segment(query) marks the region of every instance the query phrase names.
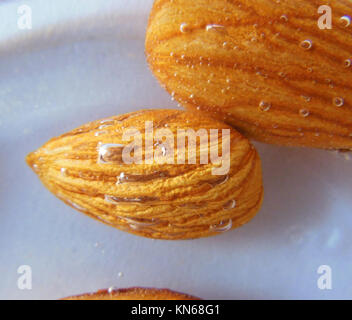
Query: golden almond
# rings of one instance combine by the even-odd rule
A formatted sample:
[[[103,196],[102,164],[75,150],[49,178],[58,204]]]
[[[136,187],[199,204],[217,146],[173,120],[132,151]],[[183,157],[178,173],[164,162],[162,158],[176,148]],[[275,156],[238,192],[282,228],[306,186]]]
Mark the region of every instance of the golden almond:
[[[95,293],[91,293],[68,297],[62,300],[200,300],[198,298],[166,289],[143,288],[135,287],[136,288],[118,289],[106,289],[100,290]]]
[[[172,1],[156,0],[151,12],[146,37],[146,54],[151,69],[159,81],[178,102],[187,108],[211,113],[235,127],[245,135],[264,142],[286,145],[338,149],[352,149],[352,2],[340,0],[329,1],[329,6],[320,7],[319,1],[298,0],[273,1],[241,0],[237,1],[215,0],[176,0]],[[330,11],[332,19],[331,30],[323,29],[328,26]]]
[[[36,151],[27,156],[27,162],[38,175],[45,186],[55,195],[74,208],[100,221],[117,228],[141,236],[162,239],[186,239],[204,237],[218,234],[240,226],[251,220],[259,209],[262,201],[263,191],[260,159],[256,151],[249,141],[231,127],[221,122],[197,113],[178,110],[144,110],[89,123],[61,136],[52,139]]]

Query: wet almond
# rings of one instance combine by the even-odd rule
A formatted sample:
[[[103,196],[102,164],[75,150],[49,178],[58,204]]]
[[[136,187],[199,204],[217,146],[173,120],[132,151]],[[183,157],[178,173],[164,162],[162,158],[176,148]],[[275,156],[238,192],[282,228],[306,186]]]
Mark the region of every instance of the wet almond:
[[[265,142],[285,145],[337,149],[352,149],[352,50],[351,31],[352,5],[350,1],[335,0],[329,2],[332,21],[331,29],[324,29],[329,20],[329,11],[318,1],[298,0],[273,1],[241,0],[237,1],[213,0],[176,0],[172,1],[156,0],[151,12],[146,37],[146,54],[151,69],[162,85],[184,107],[204,113],[210,113],[232,125],[247,136]]]
[[[134,288],[120,289],[116,289],[112,288],[100,290],[95,293],[91,293],[68,297],[62,300],[198,300],[200,299],[189,295],[177,292],[167,289],[143,288],[136,287]]]
[[[161,239],[188,239],[216,235],[245,224],[255,216],[262,202],[263,191],[260,159],[256,151],[249,141],[231,127],[221,122],[197,113],[175,110],[145,110],[92,122],[60,136],[52,139],[36,151],[27,156],[27,162],[33,169],[46,187],[55,195],[74,208],[99,221],[127,232],[146,237]]]

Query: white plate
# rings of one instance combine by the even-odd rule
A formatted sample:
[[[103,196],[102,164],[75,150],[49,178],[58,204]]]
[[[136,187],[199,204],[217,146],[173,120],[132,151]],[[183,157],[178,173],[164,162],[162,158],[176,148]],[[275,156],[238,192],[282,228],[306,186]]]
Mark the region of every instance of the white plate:
[[[17,8],[23,1],[5,1],[0,4],[0,178],[0,299],[53,299],[113,286],[120,287],[140,286],[165,287],[210,299],[285,298],[283,299],[352,298],[352,186],[352,161],[346,161],[343,156],[327,151],[270,146],[256,143],[263,162],[265,193],[263,208],[255,219],[241,228],[216,237],[190,241],[160,241],[141,238],[117,230],[99,223],[70,208],[47,191],[25,163],[25,155],[37,148],[49,139],[89,121],[147,107],[173,108],[177,106],[157,83],[148,69],[144,55],[144,33],[152,1],[82,0],[32,0],[33,30],[17,30]],[[17,285],[18,275],[17,270],[20,265],[30,265],[33,275],[32,290],[20,290]],[[317,268],[322,265],[329,265],[332,270],[332,290],[319,290]]]

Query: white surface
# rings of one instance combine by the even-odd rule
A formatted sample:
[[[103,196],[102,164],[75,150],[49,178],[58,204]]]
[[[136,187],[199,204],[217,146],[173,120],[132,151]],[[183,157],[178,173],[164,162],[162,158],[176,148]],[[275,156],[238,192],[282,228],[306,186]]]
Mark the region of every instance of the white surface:
[[[352,198],[352,161],[347,161],[341,156],[321,150],[298,149],[256,144],[263,160],[265,198],[262,210],[253,221],[241,228],[216,237],[189,241],[160,241],[141,238],[117,230],[99,223],[67,206],[47,191],[25,163],[25,155],[37,148],[49,139],[89,121],[146,107],[177,107],[159,86],[148,69],[144,56],[144,35],[148,14],[152,1],[82,0],[28,0],[33,10],[33,30],[21,31],[16,28],[18,1],[7,1],[0,3],[0,231],[0,298],[33,299],[53,299],[113,286],[119,287],[142,286],[165,287],[210,299],[290,298],[352,298]],[[33,273],[33,287],[30,291],[17,289],[17,268],[21,265],[31,265]],[[331,265],[333,290],[322,291],[317,288],[318,267],[324,264]]]

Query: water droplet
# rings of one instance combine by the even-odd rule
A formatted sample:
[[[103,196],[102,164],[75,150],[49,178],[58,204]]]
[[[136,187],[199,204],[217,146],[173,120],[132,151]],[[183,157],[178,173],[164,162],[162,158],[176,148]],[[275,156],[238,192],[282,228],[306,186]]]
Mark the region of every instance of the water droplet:
[[[345,27],[349,27],[351,23],[351,19],[352,20],[350,16],[346,15],[345,15],[340,18],[341,24]]]
[[[115,120],[114,119],[106,118],[108,119],[104,119],[100,121],[100,124],[106,124],[111,125],[115,124]]]
[[[312,48],[313,44],[311,40],[303,40],[300,44],[300,46],[302,49],[309,50]]]
[[[123,172],[122,173],[121,172],[119,176],[118,176],[116,184],[120,184],[122,183],[126,180],[128,180],[128,177],[124,175],[126,174]]]
[[[205,29],[207,30],[205,31],[213,31],[226,32],[226,28],[222,25],[216,24],[208,24]]]
[[[229,220],[224,220],[222,221],[218,224],[212,225],[210,226],[210,230],[216,232],[224,232],[229,231],[232,227],[232,219],[227,219]]]
[[[344,104],[344,99],[340,97],[337,97],[333,98],[333,104],[338,107],[342,107]]]
[[[162,156],[166,156],[166,147],[164,146],[163,145],[161,149],[162,151]]]
[[[301,96],[303,100],[304,99],[306,102],[310,102],[311,101],[311,97],[307,96]]]
[[[122,217],[118,217],[121,219],[127,222],[131,228],[136,230],[141,228],[153,226],[157,224],[158,222],[154,219],[149,219],[151,220],[145,219],[134,218]]]
[[[114,158],[114,152],[115,154],[117,150],[118,151],[116,155],[120,154],[122,152],[122,148],[124,148],[124,145],[122,144],[100,144],[98,150],[98,163],[104,163],[113,162]],[[115,153],[114,151],[115,149]]]
[[[236,200],[232,200],[228,202],[224,205],[224,209],[228,210],[233,209],[236,207]]]
[[[116,287],[109,287],[108,289],[108,293],[111,294],[116,290]]]
[[[106,131],[97,131],[97,133],[96,131],[94,135],[97,136],[103,135],[109,133]]]
[[[346,59],[344,62],[344,67],[347,68],[351,67],[352,63],[352,60],[350,59]]]
[[[299,114],[303,117],[308,117],[310,113],[309,110],[305,109],[300,109]]]
[[[289,21],[288,20],[288,17],[284,14],[285,15],[281,15],[280,19],[285,22]]]
[[[261,111],[265,111],[265,112],[270,110],[271,106],[271,104],[267,102],[263,101],[262,100],[259,104],[259,108]]]
[[[66,173],[67,169],[66,168],[62,168],[60,169],[61,173],[62,176],[66,176]]]
[[[123,272],[119,272],[118,275],[118,277],[123,277]]]
[[[183,34],[184,33],[188,31],[188,27],[187,23],[182,23],[180,26],[180,30]]]
[[[159,200],[156,198],[144,196],[137,198],[122,198],[109,195],[105,195],[104,199],[108,202],[117,205],[125,203],[141,203]]]

